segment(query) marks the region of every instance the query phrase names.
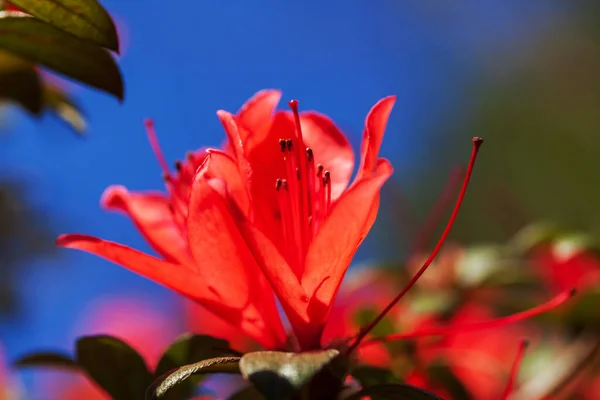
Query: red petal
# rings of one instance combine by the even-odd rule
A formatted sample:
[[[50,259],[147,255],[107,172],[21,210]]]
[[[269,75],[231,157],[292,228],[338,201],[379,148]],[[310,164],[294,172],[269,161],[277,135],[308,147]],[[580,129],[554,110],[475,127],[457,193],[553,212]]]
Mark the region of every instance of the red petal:
[[[266,346],[277,346],[284,342],[283,327],[279,337],[275,336],[278,321],[272,320],[262,321],[260,315],[264,315],[262,309],[257,309],[254,305],[250,305],[241,310],[234,308],[218,297],[213,288],[206,284],[204,279],[199,274],[193,273],[179,265],[167,262],[122,245],[85,235],[72,234],[60,236],[55,243],[59,246],[77,249],[92,253],[125,267],[134,272],[163,285],[185,296],[197,301],[226,320],[241,327],[247,334]],[[271,329],[274,334],[266,330]]]
[[[60,235],[56,242],[58,246],[86,251],[106,259],[165,286],[186,296],[201,301],[207,298],[210,294],[206,285],[199,275],[192,273],[180,265],[159,259],[118,243],[107,241],[91,236],[76,234]]]
[[[379,159],[375,172],[370,176],[360,181],[343,194],[333,208],[311,244],[308,251],[302,285],[311,298],[311,303],[321,304],[321,309],[317,315],[311,315],[313,319],[325,318],[329,311],[333,299],[357,249],[368,233],[375,219],[379,205],[379,192],[381,187],[390,176],[393,170],[390,163],[384,159]]]
[[[208,152],[207,160],[203,165],[203,173],[210,178],[217,178],[221,179],[226,183],[228,192],[239,208],[246,213],[250,210],[250,201],[237,165],[233,158],[225,152],[219,150],[209,149]]]
[[[294,324],[294,320],[309,321],[306,314],[307,296],[296,276],[274,244],[269,239],[266,235],[247,221],[238,221],[238,225],[245,239],[255,258],[269,282],[271,286],[275,291],[291,323]]]
[[[347,187],[353,172],[354,164],[354,154],[351,146],[346,137],[329,117],[312,111],[300,114],[301,125],[303,134],[303,139],[307,147],[312,148],[316,165],[322,164],[325,170],[330,170],[332,186],[332,191],[331,195],[333,200],[337,199]],[[293,121],[293,114],[286,111],[286,115]]]
[[[187,239],[173,218],[173,214],[170,208],[170,200],[161,193],[156,192],[130,193],[124,186],[111,186],[104,191],[101,201],[102,206],[108,209],[121,211],[129,216],[146,239],[155,250],[166,259],[172,262],[187,265],[193,265],[188,248]]]
[[[238,166],[240,176],[241,176],[244,187],[249,189],[249,184],[252,173],[250,166],[245,154],[244,145],[235,117],[231,114],[220,109],[217,114],[225,130],[236,162]]]
[[[281,93],[279,90],[267,89],[258,92],[241,107],[237,114],[237,119],[240,126],[243,127],[241,139],[245,142],[248,138],[248,135],[259,138],[267,134],[274,113],[281,97]]]
[[[381,100],[375,104],[368,114],[365,121],[365,128],[363,134],[363,139],[361,147],[361,165],[359,168],[355,183],[359,181],[364,176],[369,176],[375,167],[388,119],[396,99],[396,96],[390,96]]]
[[[222,303],[234,308],[243,309],[251,305],[256,306],[260,314],[255,316],[257,327],[266,321],[266,334],[283,337],[283,330],[272,292],[262,275],[254,258],[239,231],[230,210],[224,200],[201,175],[196,174],[190,198],[187,226],[188,239],[191,251],[198,265],[203,278]]]

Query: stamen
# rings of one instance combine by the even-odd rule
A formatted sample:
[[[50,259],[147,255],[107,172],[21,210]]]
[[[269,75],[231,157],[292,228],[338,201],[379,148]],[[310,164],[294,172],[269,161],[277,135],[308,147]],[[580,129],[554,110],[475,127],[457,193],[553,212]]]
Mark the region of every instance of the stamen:
[[[279,143],[281,152],[284,153],[286,152],[287,148],[286,140],[284,139],[279,139]]]
[[[316,227],[317,225],[315,220],[316,208],[315,202],[317,201],[317,189],[315,185],[316,174],[315,171],[314,157],[312,149],[306,147],[307,167],[307,171],[306,176],[307,176],[308,216],[308,234],[311,240],[316,234]]]
[[[287,201],[287,194],[288,188],[287,181],[281,179],[277,179],[275,187],[277,192],[277,197],[281,216],[282,228],[284,244],[286,249],[286,253],[289,253],[290,250],[289,245],[291,236],[290,227],[290,218],[289,205]]]
[[[545,303],[530,309],[507,316],[479,322],[461,324],[457,324],[449,327],[438,327],[419,329],[412,332],[394,334],[383,337],[374,338],[364,342],[359,346],[362,348],[376,343],[433,336],[443,336],[496,328],[520,322],[557,308],[561,306],[573,297],[576,293],[575,289],[571,289],[561,293]]]
[[[293,239],[294,245],[290,245],[290,249],[293,249],[295,253],[295,262],[298,264],[295,269],[299,270],[303,264],[302,255],[304,247],[303,241],[301,221],[301,209],[300,188],[296,163],[295,155],[293,151],[294,147],[292,140],[286,139],[286,150],[284,158],[285,162],[287,181],[289,188],[288,192],[290,220],[290,229],[293,234],[289,239]]]
[[[320,178],[322,177],[323,172],[324,168],[323,165],[319,164],[318,163],[317,170],[317,177]]]
[[[303,145],[303,139],[300,121],[298,108],[298,104],[299,104],[298,100],[291,100],[287,103],[292,110],[294,117],[296,129],[297,136]]]
[[[517,376],[525,351],[529,344],[529,340],[523,339],[520,343],[517,353],[510,372],[508,381],[503,394],[500,400],[507,400],[514,386]]]
[[[328,214],[331,206],[331,180],[330,173],[329,171],[325,171],[323,179],[323,183],[325,190],[325,202],[324,213],[322,217],[323,221]]]
[[[170,173],[169,167],[165,157],[161,150],[155,130],[154,125],[154,121],[151,119],[144,119],[144,125],[145,125],[148,138],[154,153],[162,169],[164,174],[169,175]]]
[[[472,140],[473,146],[471,156],[461,190],[453,211],[444,231],[435,247],[428,258],[419,270],[409,282],[381,313],[366,327],[359,332],[356,339],[347,351],[348,354],[358,347],[360,343],[366,336],[401,299],[412,287],[429,266],[441,248],[445,241],[456,219],[459,210],[465,195],[479,149],[484,139],[475,136]]]
[[[299,151],[293,153],[296,157],[296,175],[299,182],[297,195],[298,193],[298,219],[296,220],[299,225],[301,236],[300,240],[298,244],[302,250],[300,254],[305,254],[312,237],[309,227],[309,219],[311,218],[310,203],[310,195],[311,191],[308,180],[309,170],[307,157]],[[292,110],[295,126],[295,136],[296,144],[298,149],[306,149],[303,139],[303,135],[298,108],[298,100],[291,100],[288,104]],[[302,265],[305,259],[302,259]]]

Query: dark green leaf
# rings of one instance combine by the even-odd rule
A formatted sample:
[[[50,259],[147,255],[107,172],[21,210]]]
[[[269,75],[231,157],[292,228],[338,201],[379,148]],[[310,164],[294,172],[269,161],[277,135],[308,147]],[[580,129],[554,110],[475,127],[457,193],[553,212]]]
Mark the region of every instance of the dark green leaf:
[[[9,53],[0,50],[0,100],[14,102],[18,104],[33,114],[38,116],[41,112],[43,107],[43,97],[41,80],[37,71],[31,63]]]
[[[401,383],[399,379],[389,370],[387,369],[364,365],[362,365],[357,367],[352,370],[351,375],[358,380],[362,387],[368,387],[374,385],[388,383]]]
[[[201,335],[185,334],[176,340],[164,353],[157,366],[154,376],[158,377],[176,368],[194,363],[199,361],[226,355],[239,355],[234,350],[230,349],[229,344],[226,340],[218,339],[205,335]],[[194,387],[205,375],[196,375],[190,378],[170,389],[164,399],[178,399],[187,398],[193,391]]]
[[[448,366],[440,362],[436,362],[427,367],[427,375],[431,381],[437,385],[442,387],[454,398],[465,400],[470,400],[474,398],[462,382],[453,372]]]
[[[19,12],[0,12],[0,48],[39,64],[71,78],[114,95],[122,101],[124,93],[123,80],[119,69],[115,61],[108,51],[64,32],[48,24]]]
[[[40,352],[38,353],[34,353],[23,357],[15,361],[14,365],[18,367],[27,367],[31,366],[36,367],[52,367],[79,370],[78,364],[69,356],[60,353],[48,352]]]
[[[225,355],[239,355],[235,351],[230,348],[228,341],[222,339],[218,339],[207,335],[202,335],[184,334],[173,343],[169,347],[162,356],[156,368],[155,377],[160,376],[169,371],[176,368],[196,362]]]
[[[309,383],[316,375],[333,361],[339,355],[339,351],[334,349],[302,353],[293,353],[270,351],[264,351],[245,354],[240,361],[240,370],[245,378],[250,380],[254,385],[268,400],[283,399],[291,398],[301,389]]]
[[[359,400],[366,396],[375,396],[382,399],[397,400],[444,400],[434,394],[417,387],[405,384],[382,384],[368,387],[346,398],[345,400]]]
[[[116,400],[126,400],[143,399],[147,388],[152,380],[151,376],[143,359],[138,353],[123,341],[111,336],[99,335],[101,336],[83,337],[78,340],[76,346],[76,356],[78,364],[87,372],[92,379]]]
[[[163,399],[170,389],[192,376],[196,374],[215,373],[240,373],[239,366],[240,357],[217,357],[181,367],[169,373],[164,374],[153,382],[146,393],[146,399]]]
[[[115,26],[110,16],[102,6],[95,0],[10,0],[11,4],[49,24],[78,37],[87,40],[114,51],[119,52],[119,41]]]

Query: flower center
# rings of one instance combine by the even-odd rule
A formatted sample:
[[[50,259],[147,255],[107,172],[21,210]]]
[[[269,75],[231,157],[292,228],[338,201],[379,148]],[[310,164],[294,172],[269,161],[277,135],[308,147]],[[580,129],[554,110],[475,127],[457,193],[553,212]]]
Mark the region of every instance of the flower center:
[[[295,129],[292,139],[280,139],[279,143],[285,166],[285,177],[277,179],[275,186],[281,217],[284,248],[288,261],[297,275],[301,274],[309,244],[315,236],[319,228],[325,220],[331,206],[331,179],[330,172],[324,169],[322,165],[315,165],[313,150],[304,144],[298,110],[298,103],[295,99],[288,103],[293,112],[295,121]]]

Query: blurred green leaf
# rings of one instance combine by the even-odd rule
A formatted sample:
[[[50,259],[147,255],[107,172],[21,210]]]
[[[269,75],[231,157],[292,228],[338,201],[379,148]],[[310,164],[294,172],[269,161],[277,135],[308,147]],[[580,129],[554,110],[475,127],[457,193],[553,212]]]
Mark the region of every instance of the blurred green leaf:
[[[375,396],[380,399],[399,400],[444,400],[439,397],[423,389],[413,386],[405,384],[382,384],[368,387],[346,398],[345,400],[359,400],[367,396],[371,397]]]
[[[48,83],[44,83],[43,88],[43,95],[44,105],[47,109],[55,114],[63,121],[71,127],[77,134],[84,134],[87,127],[87,123],[82,110],[76,102],[63,90],[59,87]]]
[[[296,353],[269,351],[254,352],[245,354],[240,360],[239,368],[244,377],[253,383],[256,389],[264,395],[267,400],[276,400],[291,399],[302,389],[311,382],[313,378],[335,359],[340,354],[338,350],[328,349],[329,350],[301,353]]]
[[[205,360],[192,364],[183,366],[176,369],[169,373],[167,373],[156,379],[148,389],[145,396],[146,399],[163,399],[167,395],[169,390],[195,374],[218,373],[231,373],[236,374],[240,372],[239,365],[240,357],[218,357]]]
[[[438,361],[433,363],[427,367],[427,371],[426,372],[429,379],[434,383],[444,388],[452,397],[452,398],[464,400],[471,400],[474,398],[462,382],[446,364]]]
[[[95,0],[10,0],[10,3],[27,13],[66,32],[114,51],[119,52],[119,41],[115,26],[110,16],[102,6]]]
[[[221,356],[238,354],[234,350],[230,349],[229,343],[225,340],[215,338],[205,335],[184,334],[173,343],[169,347],[162,356],[157,366],[154,374],[155,378],[159,377],[174,369],[200,361]],[[195,375],[170,389],[164,398],[173,399],[180,399],[187,398],[193,391],[194,387],[205,375]]]
[[[17,12],[0,12],[0,48],[25,58],[33,62],[39,63],[57,72],[113,95],[123,101],[124,90],[123,83],[120,71],[115,61],[108,51],[71,35],[25,14]]]
[[[18,367],[51,367],[71,369],[76,370],[80,369],[77,363],[69,356],[60,353],[50,352],[39,352],[37,353],[33,353],[23,357],[14,362],[14,365]]]
[[[173,343],[169,347],[162,356],[156,368],[154,376],[159,376],[173,369],[199,361],[226,355],[238,354],[230,348],[228,341],[205,335],[184,334]]]
[[[357,310],[353,317],[354,320],[357,326],[367,326],[379,316],[380,310],[373,308],[366,308],[364,307]],[[396,328],[393,323],[388,317],[384,317],[372,330],[371,333],[375,336],[386,336],[391,334],[395,332]]]
[[[4,51],[0,50],[0,99],[5,101],[14,102],[20,105],[34,115],[39,115],[43,107],[43,91],[40,77],[33,64]]]
[[[52,215],[33,205],[31,191],[38,186],[30,185],[22,179],[13,178],[0,180],[0,277],[0,315],[6,316],[13,312],[19,312],[19,296],[16,283],[18,276],[24,272],[23,268],[36,263],[29,262],[40,257],[45,257],[57,255],[56,247],[52,245],[54,234],[50,228]]]
[[[395,376],[390,370],[383,368],[376,367],[367,365],[361,365],[356,367],[352,370],[351,375],[358,380],[362,387],[366,387],[378,384],[389,383],[401,383],[398,377]]]
[[[126,343],[114,337],[103,335],[80,338],[76,344],[76,356],[77,362],[88,374],[93,380],[116,400],[126,400],[143,399],[147,388],[152,383],[152,378],[142,357]]]

